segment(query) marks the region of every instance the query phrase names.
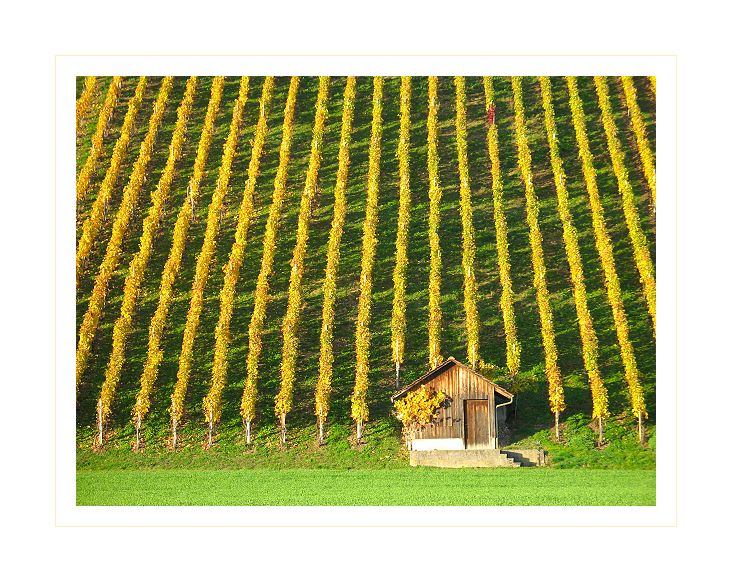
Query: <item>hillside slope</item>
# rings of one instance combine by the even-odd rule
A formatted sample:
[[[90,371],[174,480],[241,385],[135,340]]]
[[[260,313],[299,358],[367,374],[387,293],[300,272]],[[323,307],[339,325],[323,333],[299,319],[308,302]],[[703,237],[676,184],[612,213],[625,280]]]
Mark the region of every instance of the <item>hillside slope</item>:
[[[548,404],[540,321],[534,286],[524,187],[519,169],[511,78],[497,77],[493,81],[518,340],[522,343],[521,378],[533,378],[534,389],[519,395],[509,440],[552,447],[547,432],[554,422]],[[538,79],[523,78],[522,87],[549,295],[567,407],[561,416],[567,439],[590,451],[584,428],[591,419],[592,407],[550,159]],[[368,400],[370,419],[365,428],[365,448],[399,457],[400,427],[392,415],[389,397],[395,388],[391,344],[391,322],[399,192],[398,158],[400,78],[387,77],[384,86],[377,241],[373,278]],[[357,78],[347,191],[347,211],[340,251],[335,312],[333,389],[326,444],[341,449],[352,435],[351,398],[355,374],[355,331],[361,263],[373,87],[372,78]],[[293,409],[288,416],[289,447],[303,451],[311,450],[317,434],[314,412],[327,247],[333,211],[345,78],[333,77],[330,84],[322,157],[304,264],[303,292]],[[298,217],[311,145],[319,79],[303,76],[297,96],[289,169],[271,276],[259,372],[259,391],[253,432],[255,448],[276,447],[278,431],[273,402],[280,386],[282,331]],[[552,78],[553,102],[573,221],[577,230],[589,306],[598,340],[600,372],[607,388],[611,417],[607,439],[631,443],[634,425],[616,331],[593,232],[591,213],[572,121],[567,84],[563,78]],[[186,197],[213,80],[203,76],[198,82],[185,143],[136,302],[122,373],[105,432],[106,447],[128,449],[136,434],[131,415],[147,353],[149,323],[158,303],[163,268],[172,244],[173,228]],[[268,114],[268,128],[232,318],[228,375],[214,448],[238,452],[246,449],[239,407],[244,386],[249,326],[278,163],[289,79],[277,77]],[[228,189],[225,194],[197,332],[179,447],[199,450],[208,435],[201,402],[210,388],[219,300],[245,185],[264,78],[252,76]],[[466,77],[469,170],[476,246],[475,264],[482,359],[499,367],[496,380],[510,390],[500,295],[485,99],[481,77]],[[578,78],[601,198],[648,413],[648,435],[653,438],[655,419],[655,341],[592,78]],[[226,78],[199,200],[196,204],[162,342],[164,355],[142,432],[147,451],[163,450],[170,437],[170,405],[194,277],[240,80]],[[410,170],[411,206],[407,254],[406,335],[402,382],[409,382],[426,371],[429,273],[427,140],[428,82],[424,76],[412,78]],[[78,387],[77,438],[79,450],[91,449],[96,432],[96,406],[111,351],[113,327],[120,313],[125,276],[140,245],[143,221],[166,162],[186,78],[175,78],[139,201],[123,240],[119,265],[110,280],[104,310],[92,346],[90,363]],[[442,187],[439,231],[442,261],[442,354],[467,361],[467,341],[463,298],[462,237],[453,78],[439,78],[439,175]],[[77,334],[108,243],[124,189],[143,140],[162,79],[153,76],[148,84],[103,224],[77,286]],[[610,98],[641,227],[655,261],[655,213],[620,78],[608,78]],[[120,96],[105,135],[101,156],[86,196],[77,207],[77,240],[105,175],[137,78],[123,78]],[[112,77],[100,78],[77,140],[77,174],[88,154],[99,110]],[[655,152],[655,96],[646,77],[633,79],[650,145]],[[78,78],[77,97],[82,94],[84,78]]]

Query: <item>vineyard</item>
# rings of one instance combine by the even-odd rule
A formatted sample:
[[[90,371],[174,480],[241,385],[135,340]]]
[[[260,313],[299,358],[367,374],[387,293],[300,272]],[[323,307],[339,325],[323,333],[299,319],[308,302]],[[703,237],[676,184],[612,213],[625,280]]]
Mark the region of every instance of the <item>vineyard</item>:
[[[511,443],[545,434],[561,442],[573,425],[590,426],[600,444],[630,433],[644,442],[655,433],[655,349],[656,315],[655,252],[655,79],[646,77],[226,77],[81,77],[77,79],[76,142],[77,146],[76,353],[77,443],[80,449],[233,449],[367,445],[380,441],[399,446],[401,430],[388,397],[448,356],[455,356],[518,395],[509,426]]]

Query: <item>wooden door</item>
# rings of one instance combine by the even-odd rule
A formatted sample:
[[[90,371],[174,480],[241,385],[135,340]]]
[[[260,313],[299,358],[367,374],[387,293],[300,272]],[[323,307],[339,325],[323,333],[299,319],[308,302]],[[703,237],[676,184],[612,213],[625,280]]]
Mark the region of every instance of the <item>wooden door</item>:
[[[490,400],[486,399],[480,400],[466,400],[466,449],[479,449],[494,448],[494,443],[492,425],[492,418],[490,404]]]

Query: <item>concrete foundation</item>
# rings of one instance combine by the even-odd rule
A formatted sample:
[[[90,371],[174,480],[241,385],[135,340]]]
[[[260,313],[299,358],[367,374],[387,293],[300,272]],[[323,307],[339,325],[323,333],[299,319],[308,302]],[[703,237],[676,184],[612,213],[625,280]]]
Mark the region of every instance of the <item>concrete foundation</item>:
[[[410,451],[410,466],[429,466],[447,468],[486,468],[507,467],[516,468],[524,466],[540,466],[545,464],[544,451],[537,450],[503,451],[492,449],[473,449],[469,450],[426,450],[422,451],[414,450]]]

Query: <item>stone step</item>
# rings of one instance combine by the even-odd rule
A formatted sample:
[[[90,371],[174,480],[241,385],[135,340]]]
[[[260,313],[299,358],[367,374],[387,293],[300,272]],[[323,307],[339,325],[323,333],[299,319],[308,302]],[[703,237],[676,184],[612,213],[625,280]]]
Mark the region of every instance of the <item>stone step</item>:
[[[545,463],[545,458],[544,451],[538,450],[523,450],[517,451],[505,450],[501,453],[505,454],[523,467],[530,467],[543,466]]]
[[[521,463],[514,460],[514,459],[507,455],[502,453],[500,456],[504,461],[503,466],[508,467],[520,468],[522,465]]]

